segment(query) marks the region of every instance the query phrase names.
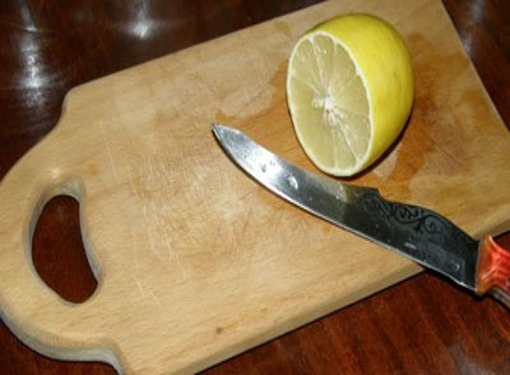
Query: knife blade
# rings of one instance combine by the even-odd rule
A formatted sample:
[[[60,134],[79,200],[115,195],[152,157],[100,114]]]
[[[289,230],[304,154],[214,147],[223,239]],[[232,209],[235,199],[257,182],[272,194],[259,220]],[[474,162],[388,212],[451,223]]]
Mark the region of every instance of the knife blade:
[[[212,123],[212,131],[227,155],[243,170],[250,176],[272,192],[295,205],[335,225],[400,254],[447,277],[462,286],[479,295],[489,293],[510,308],[510,252],[497,244],[491,236],[487,234],[480,242],[474,239],[448,219],[433,211],[423,207],[387,200],[375,188],[358,186],[344,183],[332,178],[312,173],[295,166],[258,144],[241,131],[218,123]]]

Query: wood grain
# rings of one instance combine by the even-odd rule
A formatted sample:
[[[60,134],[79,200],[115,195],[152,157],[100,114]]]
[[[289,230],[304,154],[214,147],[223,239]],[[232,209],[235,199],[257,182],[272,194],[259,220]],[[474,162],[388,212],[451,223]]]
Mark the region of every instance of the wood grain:
[[[348,356],[339,356],[338,357],[334,355],[335,351],[328,351],[329,355],[325,359],[321,354],[315,359],[319,358],[319,361],[310,360],[310,361],[300,360],[302,352],[306,354],[306,350],[299,350],[295,349],[294,351],[295,357],[282,355],[277,349],[276,354],[273,358],[280,359],[284,360],[278,365],[272,369],[287,369],[291,371],[296,370],[319,370],[323,366],[328,363],[334,367],[329,367],[329,369],[335,368],[335,366],[344,368],[345,369],[350,369],[353,371],[357,370],[358,371],[365,369],[374,369],[377,367],[369,367],[371,366],[375,366],[377,362],[372,362],[372,365],[370,365],[369,357],[365,358],[362,354],[357,351],[347,350],[350,348],[352,349],[352,345],[357,345],[354,343],[359,342],[359,336],[350,334],[352,335],[347,335],[348,337],[352,337],[352,341],[349,343],[342,343],[336,347],[338,353],[344,353]],[[460,344],[460,354],[450,353],[450,348],[445,348],[446,352],[443,352],[443,356],[433,355],[438,353],[434,350],[440,350],[434,348],[438,347],[441,348],[441,345],[434,345],[439,342],[443,342],[445,340],[450,340],[452,332],[458,332],[455,328],[449,330],[447,329],[442,329],[439,339],[436,336],[436,341],[432,340],[430,345],[425,344],[425,348],[428,348],[430,354],[426,356],[420,355],[424,358],[419,361],[413,361],[412,358],[416,358],[419,354],[420,350],[406,349],[408,350],[403,352],[408,354],[402,359],[396,354],[392,351],[382,350],[381,353],[384,353],[383,358],[393,358],[397,357],[393,361],[389,360],[387,369],[392,370],[404,369],[417,369],[432,368],[438,368],[436,369],[446,368],[455,371],[456,367],[455,363],[460,363],[462,360],[458,358],[466,352],[462,350],[464,350],[467,344]],[[486,368],[496,370],[500,370],[505,368],[504,366],[509,364],[504,360],[509,357],[504,353],[508,353],[505,349],[504,333],[509,331],[507,329],[505,332],[505,324],[498,329],[485,331],[500,337],[503,337],[502,341],[495,341],[487,340],[487,334],[482,334],[482,338],[477,343],[484,343],[484,345],[481,345],[473,351],[473,349],[467,353],[471,356],[467,359],[472,358],[478,359],[482,356],[483,358],[483,353],[503,353],[500,355],[492,355],[493,360],[492,365],[488,365]],[[361,337],[369,337],[374,339],[372,340],[379,340],[383,337],[383,342],[393,342],[393,340],[384,339],[386,337],[390,334],[393,334],[399,337],[398,335],[399,329],[395,329],[396,326],[398,327],[401,323],[400,330],[407,326],[405,324],[405,317],[403,316],[400,321],[395,322],[390,319],[386,319],[387,325],[382,325],[377,327],[383,327],[383,329],[375,330],[373,331],[378,333],[371,334],[372,330],[370,328],[375,324],[372,319],[373,317],[367,315],[364,319],[360,319],[360,331],[357,333],[361,334],[365,333],[367,335],[361,335]],[[451,299],[455,299],[455,297],[459,295],[462,300],[467,303],[473,303],[473,309],[474,309],[481,305],[485,306],[488,304],[493,307],[492,302],[488,302],[484,301],[481,303],[476,303],[471,300],[471,297],[468,297],[454,289],[455,288],[451,289],[447,286],[443,286],[448,293],[442,297],[447,297]],[[431,309],[429,315],[425,314],[419,315],[423,319],[418,321],[424,320],[427,322],[433,322],[437,323],[437,321],[441,316],[441,309],[437,307],[437,310]],[[443,285],[441,281],[432,277],[433,282],[437,282],[432,289],[428,289],[428,292],[423,293],[427,297],[422,301],[427,301],[427,298],[430,298],[436,291],[437,286],[439,290],[442,284]],[[248,362],[255,370],[262,367],[258,367],[264,365],[264,361],[260,361],[261,357],[265,359],[267,356],[263,354],[262,356],[258,356],[255,353],[255,360],[249,361]],[[411,291],[408,290],[408,292],[413,292],[416,288],[419,292],[421,284],[417,283],[420,285],[411,285]],[[22,371],[26,373],[28,371],[37,371],[37,366],[33,366],[32,370],[22,367]],[[347,311],[358,306],[361,306],[368,301],[372,301],[375,299],[370,299],[345,310]],[[404,338],[403,342],[401,339],[400,345],[395,345],[396,348],[404,348],[406,340]],[[425,331],[425,336],[430,333],[424,328],[429,326],[427,324],[423,325],[420,325],[421,329]],[[475,312],[473,316],[477,317],[482,318],[487,315],[482,315],[480,310],[479,314]],[[349,325],[344,325],[342,317],[341,319],[343,328],[348,330]],[[317,347],[313,348],[309,348],[308,352],[318,351]],[[493,346],[487,346],[486,341],[495,343]],[[395,328],[388,333],[386,327],[392,327]],[[367,308],[366,312],[369,313],[371,312],[370,305]],[[340,362],[328,362],[329,360],[334,361],[336,357]],[[391,291],[397,290],[398,291],[401,286],[396,287],[398,288],[391,289]],[[399,367],[399,363],[403,363],[406,364],[402,367]],[[234,364],[234,369],[236,368],[235,361],[229,362]],[[367,366],[360,364],[366,362],[369,364]],[[390,298],[397,298],[393,293]],[[411,360],[406,362],[407,357],[411,357]],[[412,282],[421,279],[420,277],[411,281]],[[469,333],[469,329],[465,328],[463,332],[465,331]],[[316,367],[309,363],[310,362],[314,362]],[[16,367],[10,367],[14,372]],[[455,360],[453,365],[452,363],[452,358],[456,359]],[[342,367],[340,363],[344,364],[347,367]],[[97,369],[103,369],[104,367],[99,366]],[[444,328],[444,321],[440,327]],[[243,366],[242,362],[236,366]],[[436,329],[431,330],[437,333],[437,327]],[[379,354],[379,356],[375,355],[376,358],[381,358]],[[228,371],[228,366],[223,370]],[[376,302],[379,296],[376,296],[375,298]],[[460,307],[458,311],[462,311],[462,307]],[[495,307],[495,311],[499,311],[497,307]],[[352,358],[352,360],[346,360],[346,358]],[[237,367],[239,370],[245,367]],[[323,358],[322,366],[320,359]],[[446,364],[450,366],[441,367]],[[265,371],[269,371],[267,369],[272,367],[267,367]],[[359,355],[352,355],[353,352]],[[408,283],[405,283],[401,285],[408,285]],[[449,313],[450,313],[450,310],[445,310]],[[55,363],[50,361],[46,363]],[[441,297],[438,301],[442,301]],[[6,146],[9,142],[6,141]],[[438,318],[437,316],[433,314],[438,314]],[[306,343],[306,336],[304,341]],[[39,360],[44,361],[43,358]],[[56,367],[60,365],[55,364]],[[67,222],[64,219],[63,222]],[[497,348],[500,351],[496,351]],[[433,366],[430,366],[432,362]],[[269,363],[268,366],[272,366]],[[90,367],[84,367],[88,369]],[[340,314],[344,313],[342,311]],[[214,371],[218,369],[213,369]],[[500,348],[503,347],[503,350]],[[463,306],[462,304],[459,306]],[[457,369],[459,368],[457,365]],[[440,359],[443,358],[444,360]],[[220,369],[221,372],[221,366]]]

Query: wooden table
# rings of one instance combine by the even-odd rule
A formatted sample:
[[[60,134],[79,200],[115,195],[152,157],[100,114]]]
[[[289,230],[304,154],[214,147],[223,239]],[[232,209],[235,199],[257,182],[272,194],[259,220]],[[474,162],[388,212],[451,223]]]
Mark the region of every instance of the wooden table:
[[[53,128],[60,115],[63,97],[69,89],[82,83],[195,44],[319,2],[307,0],[283,1],[163,1],[116,2],[112,1],[78,1],[61,5],[26,0],[22,1],[1,1],[0,10],[0,179],[23,154]],[[479,300],[433,274],[425,272],[414,278],[210,369],[205,373],[414,373],[510,373],[510,316],[507,310],[490,298]],[[471,1],[444,0],[445,5],[476,68],[504,122],[510,127],[510,3],[501,0]],[[36,268],[45,281],[67,299],[74,301],[84,300],[94,290],[96,283],[88,267],[79,232],[78,204],[70,198],[61,197],[51,201],[45,209],[36,229],[33,252]],[[110,366],[99,363],[68,363],[45,358],[25,346],[0,322],[0,370],[2,374],[109,374],[115,372]],[[510,234],[498,239],[510,248]]]

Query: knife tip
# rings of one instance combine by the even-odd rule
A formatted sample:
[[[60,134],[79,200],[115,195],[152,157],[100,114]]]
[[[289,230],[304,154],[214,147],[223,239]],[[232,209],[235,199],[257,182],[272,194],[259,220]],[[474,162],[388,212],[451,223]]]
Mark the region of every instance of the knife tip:
[[[220,123],[216,122],[212,122],[211,125],[211,129],[215,132],[219,130],[224,127],[224,125]]]
[[[211,124],[211,128],[216,137],[220,139],[223,138],[224,135],[229,132],[232,132],[233,129],[226,125],[220,123],[214,122],[212,123]]]
[[[212,123],[211,124],[211,129],[214,135],[218,138],[220,138],[221,134],[221,132],[223,125],[219,123],[214,122]]]

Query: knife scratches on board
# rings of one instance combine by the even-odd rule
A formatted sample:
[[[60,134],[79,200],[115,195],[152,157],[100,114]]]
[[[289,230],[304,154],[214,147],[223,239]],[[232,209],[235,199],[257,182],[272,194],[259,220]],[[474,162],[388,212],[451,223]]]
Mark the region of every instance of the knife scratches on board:
[[[104,122],[101,122],[101,126],[100,127],[105,150],[106,150],[108,161],[110,165],[114,179],[115,183],[119,184],[119,179],[117,171],[116,163],[115,163],[111,148],[111,141],[108,136],[105,128],[106,126]]]
[[[163,181],[168,181],[169,169],[162,163],[158,163],[155,167],[151,159],[145,159],[138,169],[138,170],[128,167],[129,184],[131,191],[141,206],[141,215],[137,218],[145,229],[146,235],[147,247],[154,256],[159,260],[160,264],[169,267],[174,264],[179,268],[182,277],[187,277],[188,273],[183,265],[180,253],[175,248],[172,233],[178,230],[174,227],[170,211],[172,202],[171,197],[166,196],[167,189],[160,188],[158,185]]]

